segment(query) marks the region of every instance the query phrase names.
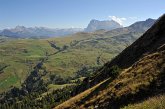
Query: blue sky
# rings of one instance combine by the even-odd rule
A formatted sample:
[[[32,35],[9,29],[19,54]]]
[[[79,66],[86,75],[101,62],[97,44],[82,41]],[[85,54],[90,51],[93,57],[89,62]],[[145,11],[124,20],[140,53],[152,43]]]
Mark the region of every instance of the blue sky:
[[[19,25],[23,25],[27,27],[40,26],[54,28],[62,28],[79,27],[83,28],[87,26],[87,25],[91,19],[106,20],[112,19],[116,20],[122,24],[122,25],[127,26],[136,21],[144,20],[148,18],[157,18],[165,12],[165,1],[163,0],[0,0],[0,29],[9,28],[15,27],[15,26]]]

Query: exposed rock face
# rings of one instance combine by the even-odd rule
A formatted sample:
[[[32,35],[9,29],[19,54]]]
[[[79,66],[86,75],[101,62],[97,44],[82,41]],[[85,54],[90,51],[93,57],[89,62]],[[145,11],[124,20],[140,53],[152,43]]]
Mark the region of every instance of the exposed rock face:
[[[93,20],[92,19],[85,30],[87,32],[91,32],[102,29],[106,30],[110,30],[118,28],[119,28],[123,27],[118,23],[112,20],[110,22],[109,20],[105,21]]]

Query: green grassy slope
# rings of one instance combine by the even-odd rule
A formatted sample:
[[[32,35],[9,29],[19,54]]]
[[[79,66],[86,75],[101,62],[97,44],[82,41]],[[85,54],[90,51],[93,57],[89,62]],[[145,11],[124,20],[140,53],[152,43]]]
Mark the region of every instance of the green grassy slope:
[[[48,60],[44,61],[44,66],[49,73],[42,78],[45,80],[49,79],[49,75],[55,74],[59,75],[64,78],[71,77],[75,76],[75,72],[85,66],[90,67],[95,67],[100,66],[107,62],[107,60],[110,60],[138,38],[143,32],[132,32],[128,30],[122,30],[118,30],[110,31],[109,32],[105,31],[97,31],[93,33],[86,33],[82,32],[66,37],[59,38],[41,39],[13,39],[1,37],[0,44],[1,44],[0,49],[0,73],[0,92],[10,89],[13,85],[19,87],[30,73],[33,69],[34,66],[44,58],[48,58]],[[52,46],[52,44],[56,46]]]
[[[88,36],[84,37],[84,33],[79,33],[78,35],[64,38],[42,39],[18,39],[6,40],[3,42],[1,42],[0,51],[1,51],[0,56],[0,68],[2,67],[1,71],[0,82],[0,92],[4,91],[8,89],[13,85],[16,86],[20,86],[20,85],[25,79],[33,69],[33,68],[41,59],[46,57],[47,54],[48,56],[48,60],[44,62],[44,65],[49,73],[49,74],[44,77],[48,78],[50,73],[51,74],[57,74],[63,77],[75,76],[74,75],[73,73],[80,69],[83,66],[98,66],[96,61],[98,56],[100,56],[100,63],[103,64],[108,60],[115,56],[119,51],[114,53],[110,53],[105,51],[103,53],[102,50],[103,48],[95,48],[95,45],[90,46],[90,43],[86,43],[85,40],[86,39],[90,37],[92,38],[92,36]],[[65,50],[60,52],[56,49],[50,46],[49,42],[47,41],[51,41],[53,42],[59,47],[62,49],[64,45],[68,46],[69,47]],[[78,45],[69,45],[72,43],[77,43],[78,41]],[[83,42],[84,40],[83,46],[80,45],[81,40]],[[106,45],[103,45],[103,47],[106,47]],[[121,49],[123,49],[122,46]],[[5,66],[7,67],[3,68]]]
[[[42,40],[34,40],[30,39],[28,40],[23,39],[19,39],[17,40],[8,40],[2,43],[1,42],[0,51],[1,51],[0,56],[0,66],[2,66],[6,65],[7,67],[3,69],[3,70],[0,77],[0,87],[1,91],[4,90],[8,89],[11,85],[14,85],[19,86],[24,80],[27,76],[38,61],[45,56],[45,52],[52,53],[54,52],[54,49],[50,47],[48,43],[46,41]]]

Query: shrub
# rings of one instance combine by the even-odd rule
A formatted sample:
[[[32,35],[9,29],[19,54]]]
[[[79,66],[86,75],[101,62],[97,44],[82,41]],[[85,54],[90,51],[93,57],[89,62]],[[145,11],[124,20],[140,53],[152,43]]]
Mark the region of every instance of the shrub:
[[[119,75],[119,74],[121,71],[121,69],[116,65],[113,66],[109,68],[111,69],[108,69],[108,75],[113,78],[114,78]]]

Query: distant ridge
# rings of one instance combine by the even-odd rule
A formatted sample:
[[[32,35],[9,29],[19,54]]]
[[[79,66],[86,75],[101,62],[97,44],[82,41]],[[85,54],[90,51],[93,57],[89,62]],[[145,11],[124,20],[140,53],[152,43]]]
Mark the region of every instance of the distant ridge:
[[[24,26],[16,26],[15,28],[0,30],[0,34],[1,36],[5,36],[15,38],[41,38],[58,37],[65,36],[74,34],[80,32],[104,32],[105,35],[110,35],[127,33],[134,32],[144,32],[154,24],[155,20],[150,18],[145,21],[140,21],[136,22],[133,24],[127,27],[123,27],[118,23],[112,20],[110,22],[109,20],[105,21],[91,20],[87,28],[83,29],[84,28],[68,28],[60,29],[58,28],[54,29],[43,27],[28,27],[28,28]]]
[[[35,37],[44,38],[51,37],[64,36],[72,34],[83,31],[85,29],[79,28],[74,28],[58,29],[59,28],[55,29],[48,28],[42,27],[29,27],[29,28],[22,26],[16,26],[15,28],[9,29],[5,29],[2,31],[1,31],[0,35],[11,37],[22,38],[28,38]]]

